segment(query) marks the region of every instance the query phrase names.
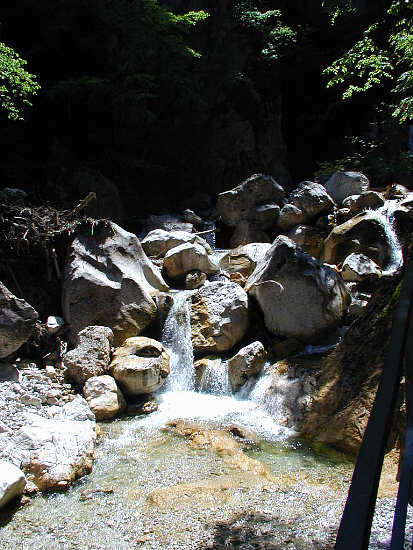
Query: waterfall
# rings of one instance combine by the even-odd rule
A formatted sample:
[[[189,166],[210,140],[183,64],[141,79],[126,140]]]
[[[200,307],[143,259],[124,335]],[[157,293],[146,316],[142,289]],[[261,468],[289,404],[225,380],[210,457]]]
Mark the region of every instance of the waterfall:
[[[385,276],[393,275],[403,264],[403,257],[402,248],[396,232],[394,228],[394,212],[399,202],[395,200],[388,200],[380,209],[367,211],[368,217],[371,219],[376,219],[384,229],[389,250],[389,261],[381,273]]]
[[[227,363],[218,358],[218,359],[208,361],[200,381],[199,388],[201,392],[209,393],[220,396],[231,395],[231,387],[228,374],[228,367]]]
[[[191,291],[181,291],[173,294],[173,304],[166,318],[162,334],[162,342],[168,353],[170,358],[170,373],[165,384],[161,391],[190,391],[194,390],[194,365],[193,352],[191,338],[190,311],[190,299]]]

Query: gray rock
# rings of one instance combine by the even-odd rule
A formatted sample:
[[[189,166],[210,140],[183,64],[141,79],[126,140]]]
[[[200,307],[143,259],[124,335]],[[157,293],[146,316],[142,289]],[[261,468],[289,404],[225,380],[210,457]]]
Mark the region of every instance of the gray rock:
[[[375,191],[367,191],[357,195],[352,195],[344,199],[342,203],[343,208],[348,208],[351,214],[356,214],[369,209],[375,210],[383,206],[385,202],[383,198]]]
[[[151,215],[147,222],[147,226],[149,231],[155,229],[162,229],[169,232],[173,231],[181,231],[189,233],[193,232],[193,224],[184,221],[180,216],[166,215]]]
[[[306,216],[304,212],[299,208],[292,204],[287,203],[281,210],[277,223],[278,227],[284,232],[288,231],[293,227],[306,221]]]
[[[288,237],[293,241],[305,252],[316,258],[320,257],[323,248],[324,240],[324,232],[315,227],[304,225],[298,225],[291,230],[288,234]]]
[[[342,172],[335,172],[326,183],[325,187],[328,193],[337,204],[341,204],[344,199],[352,195],[357,195],[369,190],[369,180],[364,174],[357,172],[346,171]]]
[[[4,506],[14,499],[22,495],[23,492],[26,485],[26,479],[24,473],[12,463],[0,459],[0,508]]]
[[[335,205],[333,200],[330,195],[326,192],[326,188],[321,184],[309,181],[303,181],[293,190],[288,198],[288,203],[293,205],[304,213],[306,222],[310,222],[317,217],[323,214],[329,214],[333,212]]]
[[[249,377],[259,374],[265,363],[267,354],[261,342],[256,341],[243,348],[234,356],[228,361],[228,372],[233,392],[235,392],[246,382]]]
[[[90,377],[86,382],[83,389],[83,393],[90,408],[95,415],[97,420],[103,420],[112,419],[126,408],[126,403],[124,398],[113,377],[108,375]]]
[[[115,350],[113,360],[109,368],[122,391],[127,396],[134,396],[151,393],[155,391],[161,387],[169,373],[169,357],[165,349],[162,344],[152,339],[144,337],[128,338],[121,347]]]
[[[248,324],[248,298],[246,293],[237,283],[218,281],[205,285],[191,296],[191,337],[195,354],[202,354],[215,353],[229,350],[244,337]]]
[[[334,329],[341,320],[350,301],[350,297],[345,285],[338,273],[301,251],[294,242],[284,236],[279,236],[274,242],[261,263],[259,263],[247,282],[246,289],[257,301],[264,315],[265,325],[270,332],[278,336],[291,337],[307,343],[315,342],[326,333]]]
[[[21,464],[29,479],[35,483],[40,490],[47,491],[66,489],[76,479],[91,472],[95,439],[95,422],[90,417],[94,418],[86,402],[82,397],[78,395],[75,405],[69,403],[63,407],[56,407],[58,413],[52,418],[45,418],[39,415],[31,413],[25,413],[25,424],[19,431],[16,438],[16,446],[15,457]]]
[[[215,273],[219,272],[219,267],[216,265],[203,246],[197,244],[185,243],[168,251],[164,258],[163,263],[167,275],[171,278],[177,278],[185,275],[190,271],[197,270],[209,274]]]
[[[168,289],[158,270],[146,256],[137,237],[110,222],[100,221],[87,231],[78,234],[69,248],[65,269],[62,304],[65,319],[71,326],[70,338],[74,341],[78,332],[87,326],[96,325],[108,326],[113,330],[115,346],[120,344],[127,338],[138,334],[156,317],[156,307],[153,297],[158,291]]]
[[[247,179],[238,186],[228,191],[219,194],[217,207],[222,220],[226,225],[234,227],[242,220],[252,219],[256,218],[257,214],[256,208],[260,206],[267,205],[271,203],[280,204],[285,195],[283,188],[270,176],[261,174],[256,174]],[[268,223],[264,215],[265,223]]]
[[[21,346],[29,340],[32,335],[35,328],[38,317],[38,313],[26,301],[15,296],[0,282],[0,358],[4,358],[18,350]]]
[[[380,268],[373,260],[362,254],[351,253],[344,261],[341,272],[343,280],[350,281],[360,282],[367,279],[377,279],[381,277],[382,273]]]
[[[78,335],[76,348],[66,353],[64,357],[64,364],[66,368],[65,376],[82,386],[90,377],[102,375],[107,373],[110,360],[111,347],[113,343],[113,333],[110,328],[102,326],[89,326],[81,331]]]
[[[207,242],[199,236],[193,233],[189,233],[184,231],[166,231],[162,229],[155,229],[148,233],[141,243],[146,254],[151,257],[159,258],[163,258],[168,251],[180,245],[187,243],[202,245],[209,254],[211,252],[211,248]]]

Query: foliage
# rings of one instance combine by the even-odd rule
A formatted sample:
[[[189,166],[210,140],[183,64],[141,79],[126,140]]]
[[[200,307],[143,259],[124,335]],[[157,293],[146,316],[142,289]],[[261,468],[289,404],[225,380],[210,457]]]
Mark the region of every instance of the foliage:
[[[30,96],[35,95],[40,87],[36,80],[35,76],[27,72],[23,67],[28,63],[23,59],[11,48],[0,42],[0,105],[7,113],[9,119],[16,120],[22,120],[22,105],[31,105],[29,100]]]
[[[325,69],[324,74],[330,77],[327,87],[339,85],[343,88],[342,98],[347,99],[360,92],[365,92],[378,85],[385,85],[385,81],[391,81],[394,106],[393,115],[400,123],[413,119],[413,23],[412,18],[413,3],[409,0],[393,0],[388,8],[362,31],[361,37],[339,58],[332,63]],[[348,10],[347,17],[352,17],[357,10],[353,7],[349,8],[350,0],[332,0],[323,3],[329,11],[333,25],[339,15],[344,16]]]

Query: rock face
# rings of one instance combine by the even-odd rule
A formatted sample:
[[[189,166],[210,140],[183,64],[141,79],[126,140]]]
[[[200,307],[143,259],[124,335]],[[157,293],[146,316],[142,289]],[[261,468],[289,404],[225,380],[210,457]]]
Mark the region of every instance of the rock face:
[[[327,192],[324,186],[320,184],[308,181],[305,181],[300,183],[296,189],[292,192],[288,198],[288,203],[282,209],[278,221],[278,226],[285,231],[290,229],[294,226],[300,224],[307,223],[311,221],[322,214],[330,214],[335,208],[334,202]]]
[[[276,220],[279,210],[269,205],[275,205],[280,204],[285,194],[283,189],[271,176],[260,174],[255,174],[233,189],[219,194],[217,208],[223,222],[228,226],[235,227],[241,220],[249,220],[263,223],[262,229],[269,227],[272,215],[274,218],[272,222],[273,224]],[[259,207],[267,206],[260,210]]]
[[[88,379],[83,389],[84,396],[90,408],[95,415],[97,420],[105,420],[113,418],[119,413],[123,411],[126,407],[126,402],[113,377],[106,375],[101,376],[95,376]]]
[[[168,251],[164,258],[163,263],[166,273],[170,278],[174,278],[186,275],[190,271],[197,270],[206,273],[215,273],[219,272],[219,268],[217,266],[208,255],[204,247],[198,244],[185,243]]]
[[[113,342],[113,333],[110,328],[101,326],[91,326],[82,330],[78,335],[76,348],[65,354],[64,359],[64,363],[66,367],[66,377],[74,381],[81,386],[90,378],[104,374],[108,371],[108,366],[110,362],[110,353]]]
[[[228,373],[233,391],[236,392],[246,381],[250,377],[258,374],[264,365],[267,355],[267,354],[261,342],[257,341],[243,348],[234,356],[228,361]]]
[[[206,354],[226,351],[232,348],[245,334],[248,324],[248,298],[246,293],[238,284],[231,282],[216,281],[205,286],[191,296],[191,321],[192,341],[195,354]]]
[[[49,491],[67,488],[74,480],[91,472],[95,440],[96,436],[94,416],[86,402],[81,396],[77,396],[74,400],[59,408],[54,417],[49,419],[32,413],[25,413],[26,422],[17,435],[17,458],[21,461],[22,469],[26,472],[28,479],[32,481],[43,491]]]
[[[351,281],[360,282],[366,279],[376,279],[381,277],[381,271],[378,265],[373,260],[362,254],[357,254],[353,253],[347,257],[343,263],[341,274],[344,281]]]
[[[8,503],[22,494],[26,484],[26,479],[24,473],[12,463],[6,461],[0,460],[0,508],[4,506]]]
[[[328,193],[337,204],[341,204],[344,199],[352,195],[357,195],[369,190],[369,181],[365,175],[358,172],[345,171],[343,172],[335,172],[326,183],[325,187]]]
[[[71,326],[71,339],[74,340],[77,333],[87,326],[94,325],[104,325],[113,329],[115,345],[120,345],[126,338],[139,334],[156,316],[156,306],[152,297],[158,290],[167,290],[168,287],[152,263],[145,254],[136,236],[127,232],[115,224],[107,221],[100,221],[88,230],[78,234],[70,246],[65,268],[62,303],[65,319]]]
[[[162,258],[171,249],[186,243],[197,244],[204,247],[207,252],[211,252],[211,249],[207,242],[196,234],[183,231],[166,231],[162,229],[157,229],[149,232],[141,243],[145,253],[149,256],[157,258]]]
[[[265,325],[269,331],[278,336],[292,337],[304,342],[314,342],[324,334],[335,328],[343,316],[350,301],[350,296],[339,274],[301,251],[293,241],[283,236],[278,236],[264,258],[247,281],[246,289],[258,302],[264,314]]]
[[[157,390],[164,382],[169,373],[169,357],[165,349],[162,344],[152,339],[144,337],[135,337],[127,339],[124,343],[123,346],[115,350],[113,360],[110,366],[111,371],[116,381],[119,385],[123,393],[128,396],[134,396],[151,393]]]
[[[38,316],[37,312],[26,301],[15,296],[0,282],[0,358],[6,357],[16,351],[32,336]]]

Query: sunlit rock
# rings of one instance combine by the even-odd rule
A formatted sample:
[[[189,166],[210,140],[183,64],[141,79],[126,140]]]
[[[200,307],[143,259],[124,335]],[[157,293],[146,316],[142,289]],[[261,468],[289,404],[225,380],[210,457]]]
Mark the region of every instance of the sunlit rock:
[[[346,171],[342,172],[335,172],[326,183],[325,187],[328,193],[337,204],[341,204],[344,199],[352,195],[357,195],[369,190],[369,180],[364,174],[357,172]]]
[[[16,466],[8,461],[0,460],[0,508],[5,507],[8,503],[22,494],[26,485],[26,479],[24,473]]]
[[[233,391],[236,392],[246,381],[250,377],[259,374],[266,360],[267,354],[261,342],[257,341],[244,347],[234,356],[228,361],[228,371],[229,377]]]
[[[211,249],[208,243],[202,238],[196,234],[183,231],[166,231],[162,229],[156,229],[149,232],[141,242],[143,248],[146,254],[151,257],[160,258],[164,257],[167,252],[171,249],[186,243],[202,245],[209,254]]]
[[[113,377],[108,375],[90,377],[86,382],[83,389],[83,393],[90,408],[95,415],[97,420],[105,420],[113,418],[125,409],[126,403],[124,398]]]

